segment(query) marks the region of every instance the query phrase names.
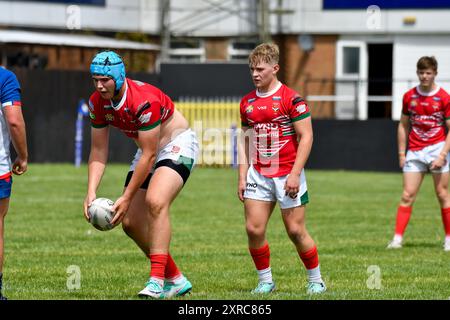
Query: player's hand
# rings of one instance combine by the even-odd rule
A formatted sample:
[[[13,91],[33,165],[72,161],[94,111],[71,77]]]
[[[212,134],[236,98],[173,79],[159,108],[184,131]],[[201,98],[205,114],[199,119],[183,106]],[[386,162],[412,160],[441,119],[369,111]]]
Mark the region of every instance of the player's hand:
[[[293,173],[289,174],[285,183],[284,189],[285,191],[285,196],[288,196],[294,199],[297,197],[299,191],[299,187],[300,175],[298,174],[291,174]]]
[[[87,194],[87,195],[84,202],[84,214],[85,218],[89,223],[90,219],[90,216],[88,212],[88,208],[90,207],[92,203],[96,198],[96,194]]]
[[[442,153],[431,163],[430,170],[434,170],[439,169],[446,165],[447,161],[447,155],[443,153]]]
[[[405,154],[401,153],[400,155],[399,153],[399,167],[402,168],[404,167],[406,158]]]
[[[12,166],[12,172],[17,175],[21,175],[27,171],[27,160],[19,157],[17,157],[14,162]]]
[[[114,216],[111,222],[111,224],[115,225],[120,223],[123,219],[129,208],[131,201],[132,200],[124,196],[122,196],[116,200],[112,208],[113,213],[114,211]]]
[[[246,180],[240,180],[238,184],[238,190],[237,192],[239,200],[242,202],[244,201],[244,193],[246,189]]]

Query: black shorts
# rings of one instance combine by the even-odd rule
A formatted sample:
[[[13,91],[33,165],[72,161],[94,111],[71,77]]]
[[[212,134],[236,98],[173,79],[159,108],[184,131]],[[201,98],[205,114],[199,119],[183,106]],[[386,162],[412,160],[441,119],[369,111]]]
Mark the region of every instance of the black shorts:
[[[190,171],[183,163],[174,161],[170,159],[166,159],[159,161],[155,166],[155,170],[160,167],[168,167],[174,170],[175,171],[180,175],[183,180],[183,184],[185,184],[188,179],[190,175]],[[147,189],[152,175],[152,171],[147,177],[140,187],[140,189]],[[126,178],[124,186],[127,187],[129,183],[134,172],[135,171],[129,171]]]

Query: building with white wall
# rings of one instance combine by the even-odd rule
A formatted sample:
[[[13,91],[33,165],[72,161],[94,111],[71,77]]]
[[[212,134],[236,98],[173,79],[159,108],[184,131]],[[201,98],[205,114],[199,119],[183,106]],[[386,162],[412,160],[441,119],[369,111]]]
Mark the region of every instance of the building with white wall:
[[[52,0],[18,1],[0,0],[0,55],[3,63],[8,62],[8,56],[19,50],[46,57],[48,68],[85,68],[92,53],[99,48],[108,47],[106,39],[95,38],[101,36],[112,41],[108,46],[121,49],[130,61],[146,61],[142,64],[136,64],[136,70],[146,65],[144,71],[154,71],[162,52],[169,61],[194,62],[240,61],[244,63],[251,48],[267,36],[271,36],[280,46],[282,57],[281,79],[310,99],[317,116],[345,119],[364,119],[380,117],[399,118],[402,94],[416,83],[415,64],[421,55],[434,55],[439,61],[438,83],[450,91],[450,1],[427,0],[240,0]],[[28,32],[28,37],[22,35],[15,40],[11,32]],[[53,34],[53,42],[45,38],[44,34]],[[21,39],[28,39],[28,46]],[[65,39],[67,43],[57,45]],[[85,50],[79,49],[83,43]]]

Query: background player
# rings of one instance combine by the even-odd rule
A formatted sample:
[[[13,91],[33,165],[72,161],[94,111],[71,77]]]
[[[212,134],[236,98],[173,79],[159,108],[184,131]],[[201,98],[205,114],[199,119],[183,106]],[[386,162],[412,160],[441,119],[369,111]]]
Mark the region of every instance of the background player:
[[[321,276],[317,248],[305,226],[305,206],[308,201],[308,195],[304,167],[311,151],[313,136],[309,107],[303,99],[294,91],[278,81],[277,76],[279,69],[279,48],[274,44],[261,44],[254,49],[249,57],[249,65],[253,82],[256,88],[241,100],[240,109],[244,138],[241,146],[239,172],[238,196],[244,204],[249,250],[255,264],[259,279],[258,286],[251,292],[264,294],[272,292],[275,288],[270,265],[270,249],[265,235],[268,222],[277,200],[280,206],[282,217],[286,230],[307,270],[309,282],[307,292],[311,294],[324,292],[326,288]]]
[[[90,98],[89,104],[92,129],[92,140],[89,161],[88,190],[84,205],[85,218],[89,219],[87,209],[94,199],[107,162],[109,129],[110,125],[116,127],[135,141],[139,148],[129,170],[122,196],[116,200],[113,209],[115,215],[112,223],[121,223],[125,232],[149,258],[151,263],[150,279],[139,295],[154,298],[167,298],[187,294],[193,286],[181,273],[169,253],[171,234],[169,214],[170,205],[186,182],[194,165],[198,148],[197,140],[194,132],[189,129],[187,120],[176,110],[170,98],[157,88],[148,84],[126,78],[124,64],[120,56],[110,50],[97,54],[93,59],[90,70],[96,90]]]
[[[4,222],[9,206],[9,201],[11,193],[12,179],[11,172],[17,175],[21,175],[27,171],[28,154],[26,136],[26,128],[21,107],[21,92],[19,83],[15,75],[10,71],[0,67],[0,137],[2,141],[0,144],[0,300],[7,300],[2,294],[2,281],[3,275],[2,271],[4,258]],[[11,165],[10,152],[10,146],[11,140],[17,155],[15,161]]]
[[[445,129],[450,127],[450,98],[447,92],[435,83],[435,78],[437,74],[437,62],[435,58],[424,56],[417,61],[417,73],[420,84],[405,93],[403,99],[403,108],[398,130],[399,165],[403,170],[403,191],[397,213],[394,239],[387,245],[390,249],[402,247],[404,233],[411,215],[413,205],[425,174],[429,170],[432,174],[436,195],[439,201],[446,236],[444,244],[444,251],[450,251],[450,200],[448,195],[449,165],[450,135],[445,133]]]

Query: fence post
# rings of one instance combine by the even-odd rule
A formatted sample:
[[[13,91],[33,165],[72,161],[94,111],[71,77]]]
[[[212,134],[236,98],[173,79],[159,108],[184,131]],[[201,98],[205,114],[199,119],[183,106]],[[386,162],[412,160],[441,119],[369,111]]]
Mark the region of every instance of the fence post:
[[[88,107],[84,99],[80,99],[77,109],[76,131],[75,134],[75,156],[74,163],[77,168],[81,165],[82,157],[83,134],[83,120],[84,116],[88,115]]]
[[[237,133],[237,128],[235,124],[233,123],[231,127],[231,132],[232,150],[232,166],[233,168],[237,168],[238,166],[238,152]]]

